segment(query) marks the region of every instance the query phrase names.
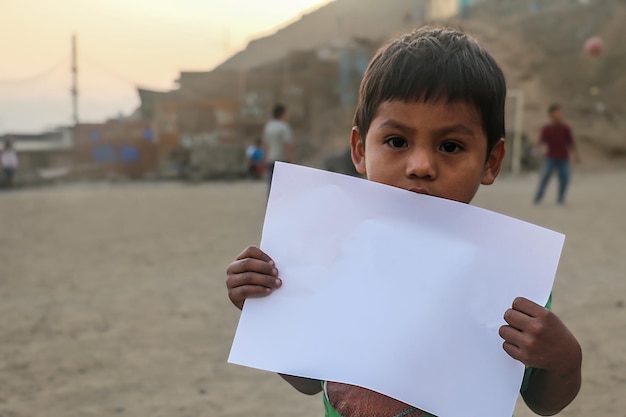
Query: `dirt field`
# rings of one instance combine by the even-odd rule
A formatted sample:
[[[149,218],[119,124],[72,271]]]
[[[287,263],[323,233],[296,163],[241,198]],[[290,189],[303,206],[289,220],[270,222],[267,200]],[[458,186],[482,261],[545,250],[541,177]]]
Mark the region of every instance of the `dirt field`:
[[[239,312],[228,304],[224,283],[226,265],[246,244],[259,242],[265,203],[264,183],[208,183],[195,186],[172,183],[100,185],[81,184],[0,193],[0,417],[147,416],[153,417],[240,416],[323,416],[321,398],[301,396],[272,374],[226,364]],[[575,174],[568,207],[554,205],[555,183],[551,184],[545,204],[536,208],[531,202],[537,176],[498,179],[498,184],[480,191],[475,204],[564,232],[568,236],[554,291],[554,309],[579,338],[584,350],[584,384],[578,399],[564,412],[565,416],[626,416],[626,215],[626,172]],[[515,416],[531,416],[521,402]]]

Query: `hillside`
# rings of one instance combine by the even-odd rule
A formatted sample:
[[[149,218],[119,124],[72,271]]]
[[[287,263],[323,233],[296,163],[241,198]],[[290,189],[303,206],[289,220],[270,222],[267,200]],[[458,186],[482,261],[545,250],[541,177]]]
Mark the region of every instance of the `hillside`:
[[[282,57],[290,50],[309,50],[325,45],[363,38],[381,42],[395,35],[426,24],[445,24],[460,28],[476,37],[496,58],[505,72],[509,89],[522,90],[525,96],[523,131],[533,141],[546,118],[546,107],[553,102],[560,102],[580,144],[587,166],[596,167],[607,163],[622,164],[626,151],[626,105],[624,101],[626,94],[626,30],[622,23],[626,18],[626,0],[591,0],[587,2],[568,0],[555,0],[540,2],[543,6],[539,12],[531,12],[531,0],[484,0],[473,6],[467,19],[454,18],[447,21],[432,22],[423,16],[427,1],[401,0],[382,2],[375,0],[335,0],[271,35],[252,41],[245,50],[238,53],[220,65],[217,69],[249,69]],[[336,109],[325,123],[329,137],[323,138],[323,147],[328,151],[344,146],[350,124],[350,113],[345,109]],[[602,36],[606,47],[602,56],[592,57],[583,53],[583,43],[592,35]],[[512,127],[513,110],[508,110],[507,126]]]
[[[279,30],[274,34],[251,41],[245,50],[241,51],[217,66],[215,70],[242,69],[248,69],[281,58],[290,50],[305,50],[312,49],[328,44],[340,43],[357,38],[364,38],[377,40],[387,38],[394,29],[407,13],[412,13],[418,3],[423,3],[423,0],[394,0],[390,2],[383,2],[376,0],[336,0],[318,9],[304,15],[296,22]]]

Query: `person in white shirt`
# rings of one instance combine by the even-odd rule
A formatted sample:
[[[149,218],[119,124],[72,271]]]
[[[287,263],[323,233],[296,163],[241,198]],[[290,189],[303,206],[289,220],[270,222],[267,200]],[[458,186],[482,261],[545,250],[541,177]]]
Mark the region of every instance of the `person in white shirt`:
[[[6,182],[9,187],[13,186],[14,176],[17,169],[19,165],[18,157],[16,152],[13,148],[12,142],[8,140],[4,142],[4,147],[0,154],[0,164],[2,168],[6,181]]]
[[[294,163],[295,161],[292,130],[287,122],[287,110],[285,105],[281,104],[275,104],[273,111],[273,118],[266,123],[263,131],[262,138],[265,149],[265,160],[268,177],[268,182],[271,187],[271,184],[275,162],[280,161]]]

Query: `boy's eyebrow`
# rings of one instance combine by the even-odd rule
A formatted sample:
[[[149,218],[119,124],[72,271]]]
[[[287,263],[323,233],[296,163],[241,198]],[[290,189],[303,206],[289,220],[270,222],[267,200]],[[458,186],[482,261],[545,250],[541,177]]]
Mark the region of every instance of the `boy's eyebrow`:
[[[385,121],[381,123],[379,127],[382,128],[391,128],[400,130],[407,133],[414,133],[415,131],[416,130],[396,120],[392,119],[386,119]]]
[[[463,124],[454,124],[456,125],[446,126],[436,130],[435,131],[438,136],[443,136],[452,133],[457,133],[466,135],[471,136],[475,136],[475,131],[469,127]]]
[[[452,125],[443,127],[435,130],[435,134],[438,136],[444,136],[448,134],[455,133],[463,134],[474,137],[475,135],[475,131],[469,127],[460,123]],[[414,133],[416,130],[396,120],[392,119],[388,119],[381,123],[379,127],[384,128],[392,128],[400,130],[407,133]]]

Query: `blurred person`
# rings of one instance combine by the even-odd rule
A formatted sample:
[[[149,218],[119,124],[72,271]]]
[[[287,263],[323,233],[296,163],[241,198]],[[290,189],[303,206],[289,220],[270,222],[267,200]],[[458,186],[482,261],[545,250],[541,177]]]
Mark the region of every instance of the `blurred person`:
[[[271,185],[275,162],[279,161],[293,163],[295,162],[293,143],[293,136],[291,128],[287,122],[288,118],[287,109],[285,105],[281,104],[276,104],[273,109],[272,119],[267,122],[263,130],[262,139],[266,155],[265,159],[269,188]]]
[[[548,111],[550,122],[543,126],[539,140],[538,148],[542,149],[542,154],[545,154],[545,158],[538,187],[534,199],[534,203],[538,204],[542,201],[546,187],[554,171],[558,171],[558,195],[557,200],[558,204],[564,204],[566,193],[570,180],[570,158],[573,158],[574,162],[579,162],[580,160],[573,138],[571,128],[563,122],[563,116],[561,107],[557,102],[549,106]]]
[[[8,187],[12,187],[14,183],[14,179],[15,173],[19,165],[19,160],[16,152],[13,147],[13,144],[11,140],[5,140],[4,147],[0,154],[0,164],[2,168],[6,183]]]
[[[262,138],[257,138],[252,144],[247,147],[246,151],[247,167],[247,171],[249,178],[255,179],[259,179],[263,174],[263,169],[264,165],[263,162],[265,154],[262,145]]]

